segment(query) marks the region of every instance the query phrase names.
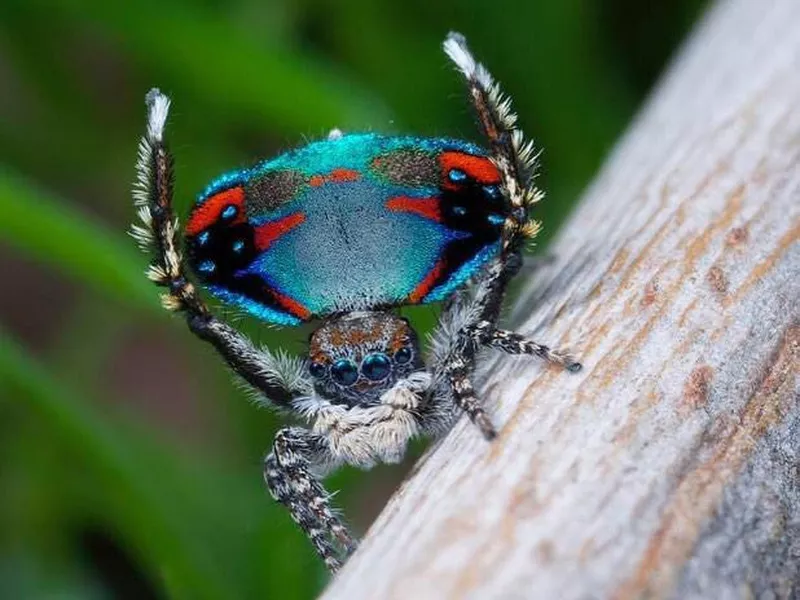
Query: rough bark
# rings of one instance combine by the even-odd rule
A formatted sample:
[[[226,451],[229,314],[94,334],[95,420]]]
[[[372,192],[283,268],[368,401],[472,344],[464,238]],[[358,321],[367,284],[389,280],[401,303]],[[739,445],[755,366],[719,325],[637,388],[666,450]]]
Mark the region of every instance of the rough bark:
[[[491,357],[491,375],[482,393],[503,431],[490,445],[464,420],[418,467],[377,520],[359,550],[325,594],[326,599],[395,598],[800,598],[800,129],[800,1],[733,0],[719,3],[707,16],[610,159],[552,248],[557,263],[541,272],[522,295],[513,316],[519,330],[555,347],[570,347],[583,361],[586,369],[575,377],[524,359]]]

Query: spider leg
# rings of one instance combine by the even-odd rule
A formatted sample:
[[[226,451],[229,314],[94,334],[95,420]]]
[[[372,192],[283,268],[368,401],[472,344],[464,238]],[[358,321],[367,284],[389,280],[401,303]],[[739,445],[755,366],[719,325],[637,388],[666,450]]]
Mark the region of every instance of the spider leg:
[[[273,497],[288,508],[293,519],[301,527],[328,568],[334,572],[340,568],[342,563],[336,543],[340,545],[346,555],[352,554],[357,544],[341,520],[332,509],[329,502],[330,495],[312,472],[313,465],[325,463],[324,444],[310,431],[297,427],[289,427],[278,430],[273,445],[273,450],[264,461],[264,479]]]
[[[474,360],[471,356],[469,361],[456,356],[446,367],[446,371],[449,383],[452,388],[455,404],[465,412],[487,440],[493,440],[497,435],[497,431],[484,409],[480,400],[476,397],[473,385],[470,378],[470,373],[473,367]]]
[[[495,438],[497,433],[475,392],[470,376],[474,369],[476,353],[480,347],[479,341],[472,332],[476,323],[481,323],[479,316],[482,312],[487,297],[486,288],[479,282],[475,290],[462,290],[449,298],[442,311],[438,324],[431,337],[432,345],[432,355],[431,368],[434,379],[438,383],[429,395],[429,402],[437,405],[450,401],[467,414],[470,419],[479,429],[486,439],[491,440]],[[488,270],[502,268],[496,261]],[[485,281],[485,277],[479,281]]]
[[[513,333],[495,329],[509,281],[522,269],[524,243],[538,233],[539,224],[529,218],[528,209],[544,196],[533,183],[537,157],[532,144],[525,141],[523,134],[516,126],[516,115],[512,113],[510,100],[504,96],[488,71],[472,56],[462,35],[450,32],[444,43],[444,49],[466,79],[470,99],[477,116],[478,123],[489,143],[492,159],[499,171],[508,211],[502,234],[499,254],[481,273],[470,293],[461,295],[446,305],[434,336],[434,372],[437,380],[446,382],[450,386],[454,403],[465,411],[487,439],[495,438],[496,432],[475,394],[469,377],[474,369],[476,352],[484,345],[496,347],[507,352],[535,354],[577,370],[577,364],[561,355]]]
[[[465,39],[461,34],[450,32],[443,45],[445,51],[466,79],[470,99],[477,116],[479,125],[489,144],[493,160],[500,173],[503,191],[508,204],[508,214],[504,226],[498,265],[486,270],[483,280],[481,319],[495,322],[499,316],[500,308],[508,283],[522,266],[522,251],[526,240],[534,237],[540,228],[538,223],[529,219],[528,209],[543,198],[543,194],[533,183],[538,156],[532,143],[526,142],[522,132],[516,125],[517,116],[511,111],[510,99],[505,97],[487,69],[472,56]]]
[[[583,366],[568,353],[552,349],[527,338],[515,332],[495,328],[489,321],[482,321],[470,326],[466,330],[467,334],[472,336],[475,341],[481,345],[494,348],[510,354],[527,354],[537,356],[547,361],[561,366],[571,372],[578,372]]]
[[[367,470],[379,463],[395,464],[403,458],[409,441],[421,433],[423,419],[434,431],[448,416],[443,414],[421,414],[423,396],[432,384],[428,372],[418,371],[395,383],[393,387],[383,393],[378,404],[349,406],[333,403],[321,396],[312,396],[304,400],[302,411],[305,417],[314,424],[312,430],[296,427],[282,428],[276,435],[272,451],[264,461],[264,478],[273,497],[288,508],[293,518],[306,533],[320,556],[333,572],[340,567],[341,560],[353,552],[358,545],[330,504],[330,496],[319,478],[337,466],[344,464]]]
[[[161,298],[163,306],[168,310],[183,313],[192,332],[213,345],[231,368],[249,384],[262,392],[277,405],[288,406],[293,398],[310,393],[308,386],[303,384],[299,365],[255,347],[248,339],[231,327],[219,321],[212,315],[188,277],[179,243],[179,228],[172,204],[173,192],[173,159],[164,141],[164,130],[170,102],[159,90],[153,89],[147,94],[148,122],[146,133],[140,142],[134,198],[141,224],[133,225],[131,233],[143,250],[155,253],[146,275],[157,285],[166,289]]]

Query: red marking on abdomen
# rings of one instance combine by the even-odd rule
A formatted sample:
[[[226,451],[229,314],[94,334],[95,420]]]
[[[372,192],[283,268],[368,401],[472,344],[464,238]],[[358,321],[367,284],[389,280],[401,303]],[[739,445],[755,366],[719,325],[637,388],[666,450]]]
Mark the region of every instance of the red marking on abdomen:
[[[337,183],[358,181],[360,178],[360,173],[355,170],[339,168],[340,169],[335,169],[328,174],[324,175],[315,175],[310,178],[309,182],[311,186],[318,187],[326,183]]]
[[[276,221],[266,223],[255,228],[254,233],[254,242],[257,249],[261,251],[265,250],[277,239],[305,221],[305,214],[298,212],[286,216]]]
[[[245,196],[243,188],[239,187],[235,187],[218,193],[205,200],[203,203],[194,208],[186,225],[186,233],[189,235],[196,235],[215,223],[219,219],[221,214],[225,207],[232,205],[237,206],[237,215],[230,223],[240,223],[245,221],[244,204]]]
[[[444,259],[440,259],[412,292],[408,295],[408,301],[415,304],[421,302],[439,280],[444,272],[447,263]]]
[[[445,151],[439,157],[439,163],[443,171],[443,187],[450,189],[459,189],[460,185],[449,180],[448,176],[449,170],[456,169],[463,171],[470,179],[475,181],[482,185],[488,185],[499,184],[501,181],[500,173],[496,166],[489,158],[467,154],[462,152],[454,151]]]
[[[270,290],[279,305],[285,310],[294,316],[302,320],[309,320],[311,317],[311,312],[304,306],[295,300],[274,290]]]
[[[440,223],[442,218],[439,199],[435,198],[416,198],[401,196],[387,200],[386,204],[386,208],[394,212],[406,212],[413,213]]]

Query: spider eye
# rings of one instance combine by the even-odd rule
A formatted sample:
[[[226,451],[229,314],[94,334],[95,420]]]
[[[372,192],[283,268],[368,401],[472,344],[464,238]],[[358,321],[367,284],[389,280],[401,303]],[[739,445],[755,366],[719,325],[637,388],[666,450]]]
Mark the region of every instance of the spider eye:
[[[358,372],[355,364],[351,360],[345,359],[339,359],[331,366],[331,375],[337,383],[343,386],[348,386],[354,384],[358,377]]]
[[[406,364],[411,360],[412,356],[412,352],[410,348],[405,347],[400,349],[395,353],[394,358],[396,363],[401,364]]]
[[[378,381],[386,378],[389,374],[391,370],[391,362],[387,355],[383,353],[373,353],[366,356],[362,362],[361,369],[364,376],[373,381]]]
[[[312,362],[309,366],[309,371],[312,376],[313,377],[318,379],[323,377],[326,372],[326,366],[322,363],[316,362]]]

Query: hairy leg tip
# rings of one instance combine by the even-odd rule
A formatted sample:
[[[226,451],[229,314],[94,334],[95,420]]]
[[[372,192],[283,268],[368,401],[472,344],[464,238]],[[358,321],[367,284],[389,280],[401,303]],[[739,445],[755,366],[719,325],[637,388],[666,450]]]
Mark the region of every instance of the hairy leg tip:
[[[576,373],[582,370],[583,366],[580,362],[573,362],[566,365],[565,366],[565,367],[569,372]]]

